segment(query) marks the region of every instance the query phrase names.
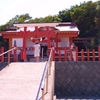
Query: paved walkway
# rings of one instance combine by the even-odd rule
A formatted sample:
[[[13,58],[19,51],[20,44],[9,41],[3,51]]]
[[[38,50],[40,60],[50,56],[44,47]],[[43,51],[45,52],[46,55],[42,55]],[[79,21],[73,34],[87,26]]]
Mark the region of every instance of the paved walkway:
[[[23,62],[25,63],[22,62],[18,62],[20,63],[12,63],[1,71],[0,72],[0,100],[35,100],[36,96],[38,90],[42,75],[44,67],[45,67],[46,62],[34,63],[30,62],[32,63],[25,62],[27,63]]]

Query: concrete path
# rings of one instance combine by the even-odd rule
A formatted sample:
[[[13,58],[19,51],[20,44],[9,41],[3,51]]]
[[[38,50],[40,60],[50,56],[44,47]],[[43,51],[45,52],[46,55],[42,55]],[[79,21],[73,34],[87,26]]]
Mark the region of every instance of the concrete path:
[[[37,94],[41,79],[42,75],[46,62],[42,62],[38,63],[37,62],[33,63],[32,61],[31,63],[25,62],[27,63],[23,62],[18,62],[20,63],[12,63],[1,71],[0,72],[0,100],[35,100]],[[40,95],[41,97],[41,94]]]
[[[47,61],[49,59],[46,57],[44,58],[40,58],[39,61],[42,62]],[[36,62],[35,58],[30,58],[29,62]]]

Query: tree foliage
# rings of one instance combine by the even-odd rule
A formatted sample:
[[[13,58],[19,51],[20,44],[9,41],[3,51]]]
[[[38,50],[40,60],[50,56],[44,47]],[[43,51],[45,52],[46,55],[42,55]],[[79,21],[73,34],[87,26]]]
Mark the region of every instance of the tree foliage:
[[[72,11],[70,9],[66,9],[66,10],[59,11],[59,15],[58,15],[61,20],[63,21],[61,22],[72,22],[71,16],[70,12]]]
[[[5,31],[7,27],[11,27],[9,28],[14,27],[13,24],[16,23],[25,23],[33,18],[31,17],[30,16],[27,12],[26,14],[21,15],[17,15],[13,18],[10,20],[9,19],[9,23],[8,21],[5,25],[0,26],[0,31]]]
[[[55,15],[53,16],[50,15],[45,17],[43,19],[43,17],[32,19],[34,20],[30,20],[30,22],[39,23],[44,23],[57,22],[61,22],[61,19],[57,16],[59,15]]]
[[[97,30],[98,31],[96,35],[96,40],[95,40],[97,45],[95,46],[100,46],[100,1],[96,2],[97,6],[97,11],[95,19],[96,26],[95,27]]]

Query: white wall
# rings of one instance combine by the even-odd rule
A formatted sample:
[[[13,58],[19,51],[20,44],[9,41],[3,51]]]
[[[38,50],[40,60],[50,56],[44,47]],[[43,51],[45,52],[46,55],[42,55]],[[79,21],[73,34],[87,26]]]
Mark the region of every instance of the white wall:
[[[58,43],[58,47],[69,47],[69,38],[67,37],[63,37],[65,38],[60,38],[61,40],[62,41]],[[63,51],[62,49],[61,54],[64,54],[64,50]]]
[[[69,38],[67,37],[63,37],[65,38],[60,38],[61,40],[62,41],[58,43],[58,47],[69,47]]]

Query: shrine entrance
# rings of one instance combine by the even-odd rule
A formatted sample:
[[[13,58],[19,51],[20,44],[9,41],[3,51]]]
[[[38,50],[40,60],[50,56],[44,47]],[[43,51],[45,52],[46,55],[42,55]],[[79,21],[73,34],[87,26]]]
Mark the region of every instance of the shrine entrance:
[[[41,46],[41,50],[40,55],[44,57],[45,56],[47,56],[47,52],[48,48],[47,45],[42,44]]]

